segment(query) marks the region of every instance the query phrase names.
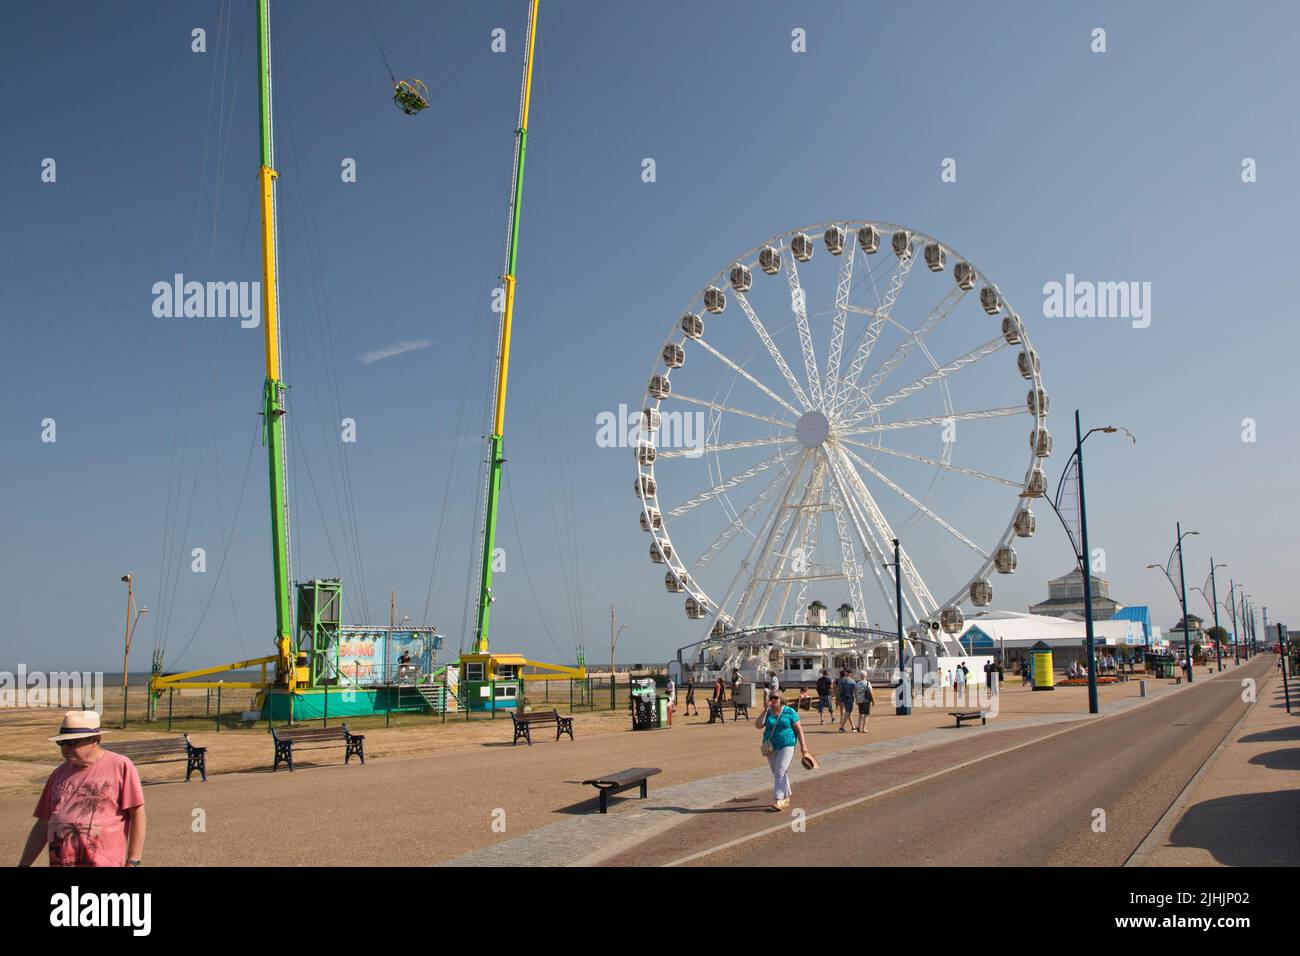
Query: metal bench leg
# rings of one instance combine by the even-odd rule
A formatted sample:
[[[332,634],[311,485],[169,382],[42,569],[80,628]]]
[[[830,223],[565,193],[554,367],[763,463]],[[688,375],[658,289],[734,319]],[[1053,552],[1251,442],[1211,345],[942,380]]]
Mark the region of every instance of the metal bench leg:
[[[609,790],[606,788],[601,788],[599,792],[599,811],[602,815],[607,813],[607,803]]]
[[[640,782],[640,793],[641,799],[648,799],[648,781],[644,780]]]

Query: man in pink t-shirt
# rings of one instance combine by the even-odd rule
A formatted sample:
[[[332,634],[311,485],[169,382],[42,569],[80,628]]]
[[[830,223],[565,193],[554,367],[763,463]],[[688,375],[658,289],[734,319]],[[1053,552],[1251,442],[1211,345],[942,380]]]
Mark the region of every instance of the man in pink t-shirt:
[[[99,715],[92,711],[68,711],[59,734],[49,739],[59,745],[65,762],[49,776],[35,810],[36,821],[27,840],[19,866],[29,866],[39,854],[43,844],[49,847],[49,866],[104,867],[139,866],[145,833],[145,815],[143,795],[138,772],[129,759],[100,747],[101,732]]]

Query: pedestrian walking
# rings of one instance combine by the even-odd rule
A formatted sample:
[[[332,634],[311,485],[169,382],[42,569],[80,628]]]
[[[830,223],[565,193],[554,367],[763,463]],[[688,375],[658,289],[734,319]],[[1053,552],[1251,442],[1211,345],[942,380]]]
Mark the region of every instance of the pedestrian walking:
[[[854,728],[855,732],[866,733],[866,724],[870,714],[871,706],[875,701],[874,691],[867,674],[864,670],[860,675],[860,680],[856,682],[854,699],[858,709],[857,724]]]
[[[954,685],[959,707],[964,699],[966,684],[967,670],[963,662],[954,670]]]
[[[845,728],[846,723],[852,726],[854,710],[854,700],[856,683],[847,671],[842,671],[838,692],[838,700],[841,710],[841,720],[838,728],[839,732],[847,732]]]
[[[20,867],[29,867],[39,855],[43,845],[48,847],[50,867],[107,867],[140,866],[146,825],[143,795],[138,772],[128,758],[101,748],[100,715],[93,711],[67,711],[58,734],[48,739],[58,745],[64,762],[52,772],[43,789],[34,814],[36,818],[21,855]]]
[[[823,715],[825,711],[829,711],[833,722],[834,718],[834,710],[831,695],[833,684],[824,668],[816,683],[816,689],[818,697],[817,707],[819,716],[819,725],[823,723]]]
[[[764,730],[760,751],[767,759],[774,778],[772,811],[787,809],[792,792],[788,777],[788,770],[797,745],[805,759],[810,756],[798,713],[784,704],[779,691],[770,695],[767,708],[755,721],[755,726]]]
[[[695,707],[695,715],[699,716],[698,708],[695,701],[693,681],[689,680],[685,683],[686,694],[684,708],[684,716],[690,716],[691,709]]]
[[[669,728],[671,727],[675,708],[676,690],[675,682],[669,674],[666,684],[666,690],[668,721]]]

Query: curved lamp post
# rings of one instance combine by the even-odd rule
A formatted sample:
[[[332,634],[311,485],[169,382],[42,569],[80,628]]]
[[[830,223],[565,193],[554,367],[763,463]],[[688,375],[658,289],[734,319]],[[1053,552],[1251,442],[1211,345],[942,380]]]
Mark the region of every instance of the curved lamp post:
[[[1185,574],[1183,568],[1182,541],[1184,537],[1200,533],[1196,531],[1182,532],[1180,523],[1176,523],[1177,542],[1165,566],[1151,564],[1146,566],[1148,570],[1153,568],[1162,570],[1174,591],[1182,609],[1182,621],[1183,625],[1186,659],[1189,664],[1187,673],[1188,683],[1192,683],[1194,670],[1191,666],[1190,636],[1186,598]],[[1179,584],[1175,586],[1169,569],[1176,553],[1179,564],[1180,580]]]
[[[1058,484],[1055,500],[1047,499],[1065,529],[1075,553],[1082,575],[1085,608],[1086,650],[1088,665],[1088,687],[1089,713],[1095,714],[1099,712],[1096,678],[1095,644],[1092,605],[1090,563],[1085,502],[1082,447],[1084,442],[1093,432],[1114,433],[1122,429],[1112,426],[1096,427],[1082,435],[1079,411],[1075,410],[1076,446]],[[1076,540],[1074,531],[1059,509],[1059,502],[1072,468],[1074,469],[1079,505],[1079,540]],[[1137,441],[1128,429],[1123,429],[1131,440]]]

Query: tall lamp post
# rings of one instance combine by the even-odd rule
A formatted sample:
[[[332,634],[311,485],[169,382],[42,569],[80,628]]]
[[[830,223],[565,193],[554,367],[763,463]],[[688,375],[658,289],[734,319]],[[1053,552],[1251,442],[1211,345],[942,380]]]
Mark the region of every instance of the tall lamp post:
[[[1240,664],[1239,641],[1240,637],[1238,629],[1236,610],[1235,591],[1236,586],[1234,581],[1230,577],[1230,590],[1229,594],[1230,600],[1229,610],[1233,627],[1233,642],[1234,664]]]
[[[894,550],[894,560],[892,564],[896,585],[896,621],[898,648],[899,682],[896,715],[911,715],[911,690],[905,668],[904,653],[905,655],[901,578],[901,553],[899,540],[895,538],[892,542]]]
[[[1218,636],[1219,626],[1217,591],[1215,576],[1216,568],[1228,566],[1223,563],[1215,564],[1211,557],[1211,571],[1206,583],[1210,588],[1210,593],[1207,594],[1205,588],[1195,588],[1191,590],[1199,591],[1211,610],[1213,615],[1216,634],[1216,651],[1217,671],[1222,672],[1222,662],[1221,641]]]
[[[610,636],[611,644],[611,711],[617,709],[616,698],[615,655],[616,642],[623,630],[631,626],[628,624],[623,624],[616,629],[616,620],[613,604],[610,608],[611,626]]]
[[[133,588],[133,575],[129,572],[121,577],[121,581],[128,584],[128,593],[122,686],[123,710],[122,726],[124,730],[127,725],[128,687],[129,655],[132,636],[140,617],[150,609],[146,607],[140,608],[135,614],[133,619],[132,613],[134,609]]]
[[[1187,673],[1188,683],[1192,682],[1194,668],[1191,667],[1190,635],[1186,597],[1185,576],[1183,566],[1182,541],[1184,537],[1200,533],[1196,531],[1182,532],[1180,523],[1176,523],[1176,531],[1178,536],[1175,548],[1172,552],[1166,566],[1154,565],[1146,565],[1147,569],[1159,569],[1164,573],[1180,602],[1184,635],[1186,661],[1190,662]],[[1174,584],[1169,568],[1176,553],[1178,558],[1180,575],[1180,581],[1178,585]]]
[[[1067,464],[1057,488],[1056,500],[1047,499],[1066,531],[1076,555],[1082,577],[1085,608],[1086,652],[1088,663],[1088,697],[1090,714],[1099,714],[1099,706],[1096,679],[1096,660],[1091,587],[1090,556],[1087,527],[1082,448],[1084,442],[1093,432],[1114,433],[1120,430],[1114,426],[1096,427],[1085,434],[1081,433],[1080,412],[1075,410],[1076,444],[1071,460]],[[1075,476],[1079,508],[1079,540],[1076,542],[1074,531],[1058,506],[1072,468]],[[1135,442],[1134,436],[1125,428],[1126,433]]]

